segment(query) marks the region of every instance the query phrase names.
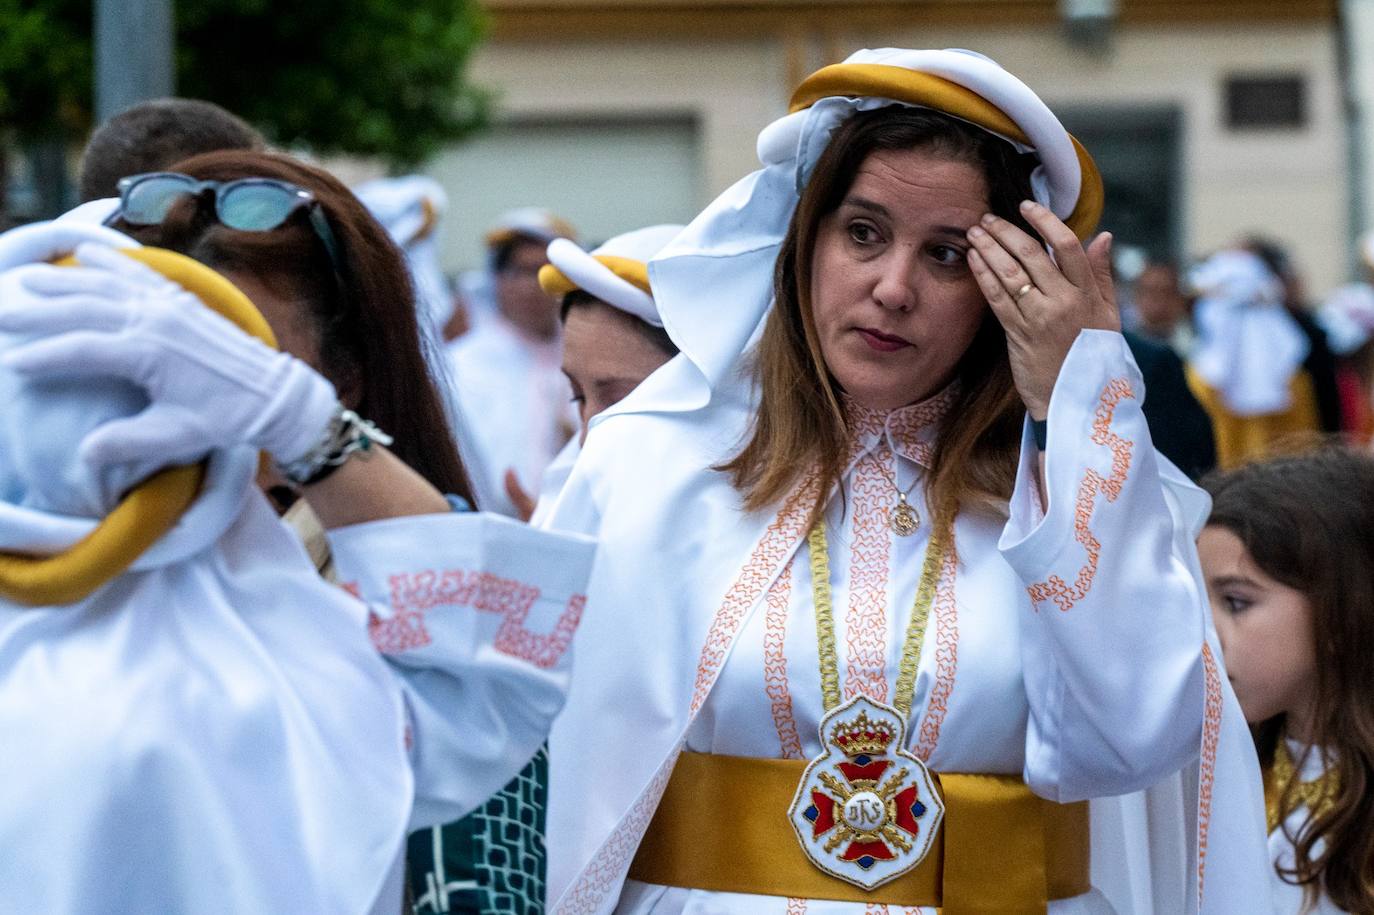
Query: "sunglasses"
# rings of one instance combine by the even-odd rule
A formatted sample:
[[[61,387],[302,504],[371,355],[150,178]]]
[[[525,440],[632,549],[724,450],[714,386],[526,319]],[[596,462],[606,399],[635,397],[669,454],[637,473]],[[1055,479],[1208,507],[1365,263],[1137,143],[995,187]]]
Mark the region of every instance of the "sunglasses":
[[[131,226],[153,226],[162,224],[175,204],[187,197],[201,199],[208,193],[213,192],[215,218],[223,225],[237,231],[264,232],[280,228],[297,210],[305,209],[310,224],[322,243],[338,278],[344,275],[337,241],[320,204],[310,192],[286,182],[265,178],[246,178],[223,182],[197,179],[179,173],[159,172],[124,177],[117,183],[121,207],[107,220],[107,224],[120,220]]]

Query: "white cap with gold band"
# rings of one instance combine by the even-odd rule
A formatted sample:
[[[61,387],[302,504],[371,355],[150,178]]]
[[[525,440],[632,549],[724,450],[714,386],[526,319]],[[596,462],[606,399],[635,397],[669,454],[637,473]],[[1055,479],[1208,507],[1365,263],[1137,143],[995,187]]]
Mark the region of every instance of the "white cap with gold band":
[[[558,299],[574,290],[581,290],[653,326],[662,327],[662,322],[650,288],[647,269],[648,261],[684,229],[681,224],[661,224],[632,231],[614,237],[589,253],[567,238],[554,239],[548,246],[549,265],[541,270],[539,280],[545,291]]]
[[[1002,137],[1022,152],[1034,152],[1041,161],[1030,178],[1036,199],[1065,220],[1073,214],[1084,185],[1084,175],[1073,139],[1050,109],[1029,87],[983,54],[962,50],[925,50],[881,49],[857,51],[841,64],[822,69],[806,80],[793,96],[792,113],[765,127],[758,140],[758,155],[763,164],[794,161],[801,177],[808,176],[828,141],[829,133],[851,114],[896,103],[927,107],[960,117],[947,84],[969,90],[1008,116],[1020,131],[1007,131],[970,111],[960,118]],[[824,91],[865,88],[890,95],[817,95]]]

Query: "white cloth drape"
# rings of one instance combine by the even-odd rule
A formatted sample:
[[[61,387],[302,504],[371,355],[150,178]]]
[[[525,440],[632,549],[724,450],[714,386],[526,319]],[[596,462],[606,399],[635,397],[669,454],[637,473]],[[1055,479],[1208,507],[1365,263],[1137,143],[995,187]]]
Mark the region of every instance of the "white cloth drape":
[[[28,608],[0,600],[0,846],[0,910],[28,913],[325,913],[394,915],[400,908],[400,870],[407,831],[465,814],[515,775],[543,742],[568,686],[571,639],[581,616],[594,545],[584,538],[535,531],[501,518],[467,513],[392,519],[332,531],[330,541],[345,590],[322,581],[303,548],[253,484],[259,455],[241,447],[212,454],[203,490],[181,520],[125,573],[71,606]],[[92,428],[145,407],[147,397],[130,386],[25,379],[0,371],[0,550],[44,556],[62,551],[86,535],[129,487],[156,468],[127,465],[90,467],[78,457],[78,444]],[[0,300],[12,305],[21,293],[0,274]],[[0,352],[18,341],[0,336]]]

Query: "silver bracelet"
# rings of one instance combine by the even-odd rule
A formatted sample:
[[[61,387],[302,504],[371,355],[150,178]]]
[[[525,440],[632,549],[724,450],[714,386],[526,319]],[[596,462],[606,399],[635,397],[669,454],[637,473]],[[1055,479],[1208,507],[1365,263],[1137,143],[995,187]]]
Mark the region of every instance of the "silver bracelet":
[[[395,439],[355,412],[339,405],[336,410],[319,442],[301,457],[287,464],[278,464],[279,469],[286,478],[296,485],[302,486],[320,482],[356,454],[367,456],[373,445],[390,446]]]

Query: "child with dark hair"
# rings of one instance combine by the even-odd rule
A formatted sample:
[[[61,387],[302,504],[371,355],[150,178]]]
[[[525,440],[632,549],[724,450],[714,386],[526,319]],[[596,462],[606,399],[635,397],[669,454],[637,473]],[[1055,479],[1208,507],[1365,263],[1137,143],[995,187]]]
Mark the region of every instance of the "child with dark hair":
[[[1374,458],[1348,449],[1336,448],[1253,464],[1206,481],[1215,506],[1199,541],[1199,551],[1228,673],[1253,734],[1263,768],[1277,912],[1374,912],[1374,670],[1368,656],[1374,633]]]

